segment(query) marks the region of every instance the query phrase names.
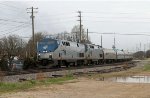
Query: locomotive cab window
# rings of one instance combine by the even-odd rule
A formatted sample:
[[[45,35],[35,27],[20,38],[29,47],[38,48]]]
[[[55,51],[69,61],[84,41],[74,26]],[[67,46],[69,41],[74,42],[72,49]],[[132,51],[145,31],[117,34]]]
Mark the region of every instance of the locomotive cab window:
[[[63,42],[61,43],[65,46],[70,46],[70,43],[68,42]]]
[[[62,45],[65,45],[65,42],[62,42]]]
[[[79,53],[79,57],[84,57],[84,53]]]
[[[102,54],[100,54],[100,57],[102,57]]]
[[[66,42],[66,46],[70,46],[70,43],[68,42]]]
[[[94,46],[90,45],[90,48],[94,49]]]

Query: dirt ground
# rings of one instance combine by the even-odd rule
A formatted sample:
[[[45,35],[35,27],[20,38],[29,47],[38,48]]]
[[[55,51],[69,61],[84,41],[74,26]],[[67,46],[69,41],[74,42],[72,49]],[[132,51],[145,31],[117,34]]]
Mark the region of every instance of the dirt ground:
[[[91,79],[84,77],[79,77],[78,79],[72,80],[68,83],[60,84],[54,84],[47,86],[42,86],[30,89],[31,90],[22,91],[13,93],[5,94],[1,95],[0,98],[150,98],[150,84],[142,83],[144,84],[136,83],[118,83],[110,81],[99,81],[96,79]],[[138,66],[142,66],[143,63],[142,63]],[[148,74],[150,73],[146,73],[144,74]]]

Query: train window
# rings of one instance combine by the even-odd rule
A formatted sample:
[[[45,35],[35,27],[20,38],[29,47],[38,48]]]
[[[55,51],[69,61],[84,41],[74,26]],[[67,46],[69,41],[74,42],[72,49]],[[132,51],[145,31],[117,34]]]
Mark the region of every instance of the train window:
[[[60,43],[58,40],[57,42],[58,46]]]
[[[100,57],[102,57],[102,54],[100,54]]]
[[[84,53],[79,53],[79,57],[84,57]]]
[[[66,46],[70,46],[70,43],[68,42],[62,42],[62,44]]]
[[[47,44],[54,44],[56,42],[52,41],[48,41],[50,42],[47,42]]]
[[[94,49],[94,46],[90,45],[91,46],[89,47]]]
[[[65,42],[62,42],[63,45],[65,45]]]
[[[69,42],[66,42],[66,46],[69,46],[68,43]]]
[[[66,42],[66,46],[70,46],[70,43],[68,42]]]

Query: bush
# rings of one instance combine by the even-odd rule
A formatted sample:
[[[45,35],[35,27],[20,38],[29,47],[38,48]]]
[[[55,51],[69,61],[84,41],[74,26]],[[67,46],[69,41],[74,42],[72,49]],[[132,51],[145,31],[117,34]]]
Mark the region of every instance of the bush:
[[[30,69],[32,69],[36,67],[36,61],[34,59],[30,58],[26,58],[24,61],[23,68],[24,70],[32,68]]]
[[[0,69],[3,71],[10,71],[10,69],[8,65],[8,61],[4,59],[3,58],[0,62]]]
[[[146,54],[144,51],[139,51],[133,54],[133,56],[134,58],[143,59],[145,58]]]

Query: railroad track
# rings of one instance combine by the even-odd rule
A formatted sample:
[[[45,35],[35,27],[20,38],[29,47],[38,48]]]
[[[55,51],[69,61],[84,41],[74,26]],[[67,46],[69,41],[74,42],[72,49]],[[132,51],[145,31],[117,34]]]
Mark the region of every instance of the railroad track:
[[[110,64],[97,65],[91,66],[82,66],[78,67],[60,68],[42,69],[38,69],[23,71],[18,71],[8,72],[4,74],[3,75],[0,79],[0,81],[9,82],[15,82],[29,80],[34,80],[42,78],[47,78],[63,76],[69,74],[78,75],[90,73],[106,73],[120,71],[125,70],[132,67],[136,66],[135,61],[131,61],[129,62],[118,63]]]
[[[88,68],[100,67],[109,66],[115,66],[127,64],[132,64],[136,62],[134,61],[130,61],[126,62],[115,63],[111,64],[113,63],[109,64],[95,65],[81,66],[72,67],[66,68],[67,67],[56,68],[45,68],[47,67],[43,68],[31,69],[20,71],[13,71],[9,72],[5,71],[6,72],[3,71],[4,74],[5,72],[5,76],[13,75],[28,74],[33,73],[48,72],[56,71],[65,70],[67,70],[79,69]]]

